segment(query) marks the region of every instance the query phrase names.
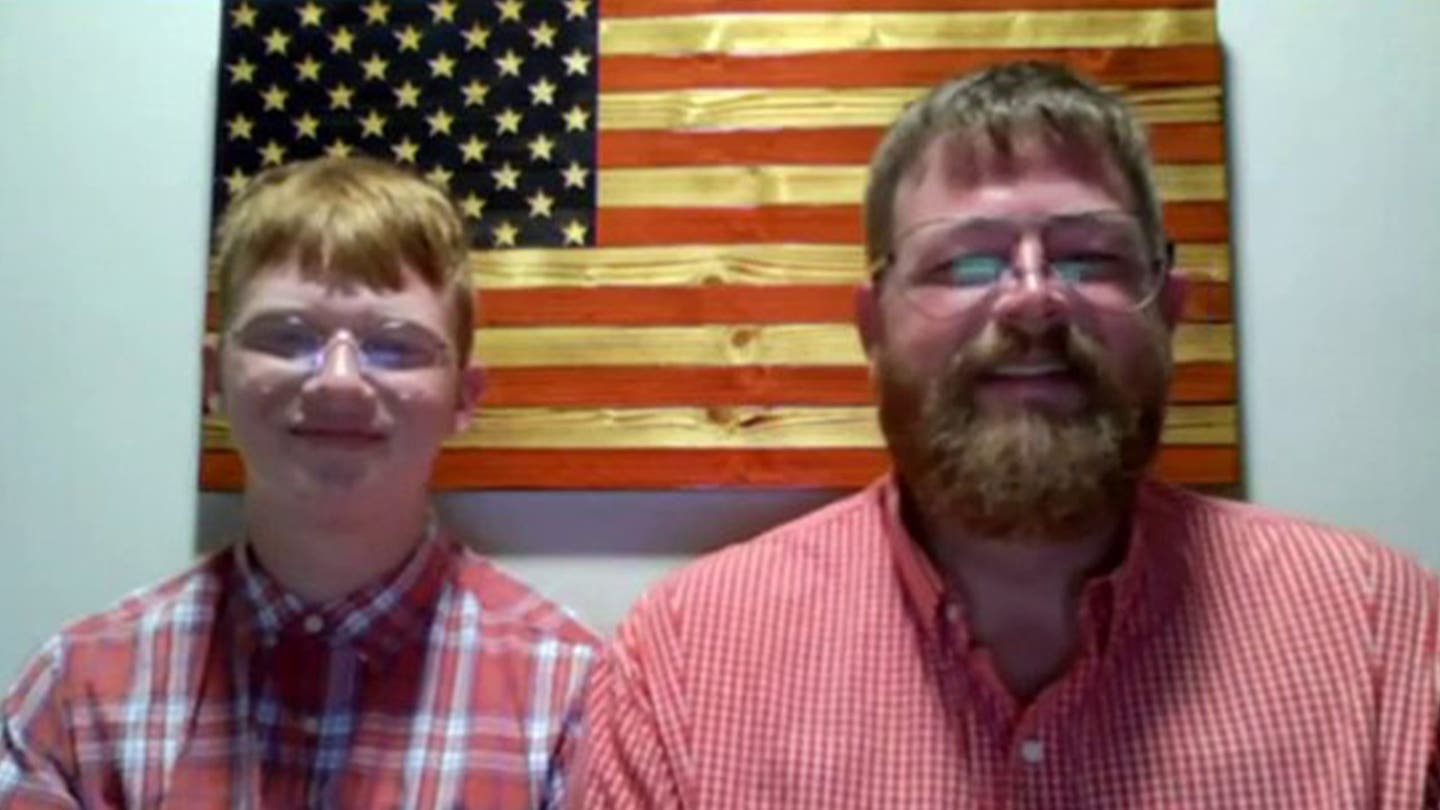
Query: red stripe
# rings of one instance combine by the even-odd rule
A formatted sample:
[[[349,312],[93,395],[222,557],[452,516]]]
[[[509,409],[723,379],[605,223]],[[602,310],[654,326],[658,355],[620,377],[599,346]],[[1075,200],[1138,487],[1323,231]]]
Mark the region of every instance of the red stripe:
[[[752,208],[600,208],[597,214],[597,239],[600,246],[636,246],[773,242],[816,243],[859,243],[863,241],[860,205],[800,206],[802,205]],[[1165,205],[1166,227],[1172,239],[1183,242],[1224,242],[1228,237],[1228,209],[1224,202],[1194,202]]]
[[[772,56],[723,54],[675,55],[619,55],[602,57],[598,74],[600,92],[671,90],[695,88],[812,87],[849,88],[906,86],[927,87],[962,73],[1003,62],[1025,59],[1063,62],[1103,83],[1131,85],[1218,84],[1222,76],[1219,49],[1209,45],[1155,48],[971,49],[830,52]]]
[[[624,130],[602,132],[598,146],[598,162],[603,169],[665,166],[771,164],[867,165],[884,131],[878,127],[760,131],[678,132],[651,130]],[[1151,127],[1151,145],[1155,161],[1165,163],[1217,163],[1224,160],[1224,132],[1220,124],[1168,124]]]
[[[876,11],[875,0],[603,0],[602,11],[604,17],[641,17],[739,12],[797,12]],[[1078,9],[1085,10],[1164,8],[1214,8],[1214,0],[968,0],[963,5],[964,11],[1001,10],[1025,11]],[[897,0],[884,6],[886,12],[929,11],[954,12],[960,4],[955,0]]]
[[[834,367],[752,366],[719,368],[711,367],[579,367],[495,368],[487,373],[488,386],[480,407],[655,407],[757,405],[864,405],[873,402],[868,371],[864,366]],[[1170,399],[1177,404],[1209,404],[1235,401],[1235,371],[1232,363],[1199,363],[1178,365]]]
[[[510,488],[525,489],[662,489],[680,486],[791,487],[861,487],[888,469],[888,454],[883,450],[571,450],[455,449],[440,455],[432,480],[434,489]],[[1230,484],[1238,481],[1238,451],[1232,446],[1176,446],[1162,448],[1156,470],[1161,477],[1181,484]],[[233,451],[205,451],[200,460],[200,484],[205,490],[237,490],[243,487],[243,464]]]
[[[850,322],[853,318],[854,284],[752,287],[743,285],[719,285],[684,287],[572,287],[487,290],[476,294],[481,326],[529,326],[553,324],[639,326],[732,323]],[[1186,321],[1220,322],[1230,320],[1229,285],[1199,282],[1192,284],[1183,317]]]

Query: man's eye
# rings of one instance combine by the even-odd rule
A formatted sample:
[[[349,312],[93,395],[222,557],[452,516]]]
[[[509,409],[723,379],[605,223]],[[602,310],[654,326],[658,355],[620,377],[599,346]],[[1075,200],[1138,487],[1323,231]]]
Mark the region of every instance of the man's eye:
[[[1008,262],[999,256],[983,254],[971,254],[954,257],[945,267],[945,281],[952,286],[965,287],[993,284],[1005,271]]]
[[[1117,280],[1123,273],[1125,264],[1118,256],[1104,253],[1088,253],[1068,256],[1051,261],[1052,271],[1063,280],[1074,283],[1095,282],[1103,282]]]

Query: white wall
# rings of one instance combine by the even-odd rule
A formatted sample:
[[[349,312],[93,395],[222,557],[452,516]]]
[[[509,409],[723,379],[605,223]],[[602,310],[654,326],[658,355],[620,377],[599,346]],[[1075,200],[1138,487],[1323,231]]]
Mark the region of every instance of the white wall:
[[[0,681],[6,681],[29,650],[62,623],[185,564],[196,535],[216,537],[234,525],[234,497],[194,494],[201,289],[207,220],[206,183],[219,25],[217,1],[0,0],[0,425]],[[1440,564],[1440,512],[1421,501],[1440,486],[1440,429],[1431,424],[1426,404],[1440,398],[1440,353],[1430,348],[1440,322],[1440,229],[1440,66],[1427,49],[1440,39],[1440,5],[1366,0],[1221,0],[1220,22],[1229,57],[1229,107],[1239,275],[1243,411],[1250,492],[1258,500],[1370,530]],[[490,493],[445,497],[444,504],[504,563],[607,628],[646,583],[690,554],[746,534],[834,496],[827,492],[697,493]]]

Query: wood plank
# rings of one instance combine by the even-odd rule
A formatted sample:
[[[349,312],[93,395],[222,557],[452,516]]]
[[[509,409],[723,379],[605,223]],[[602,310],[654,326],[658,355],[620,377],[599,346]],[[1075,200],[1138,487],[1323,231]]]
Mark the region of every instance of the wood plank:
[[[597,158],[601,169],[615,168],[694,165],[701,166],[760,164],[811,164],[830,165],[867,164],[885,130],[875,127],[765,131],[730,131],[678,132],[655,130],[630,130],[607,132],[599,139]],[[1166,164],[1217,163],[1224,161],[1224,128],[1216,123],[1160,124],[1150,128],[1153,159]]]
[[[608,325],[620,326],[695,325],[710,323],[783,323],[816,322],[847,323],[853,321],[855,284],[770,286],[762,290],[741,286],[647,287],[548,287],[524,289],[495,289],[476,293],[477,326]],[[1227,322],[1231,317],[1229,285],[1200,282],[1191,284],[1182,319],[1192,322]]]
[[[752,13],[784,11],[791,12],[826,12],[874,9],[875,0],[744,0],[743,5],[735,0],[605,0],[604,13],[606,18],[709,14],[721,13],[739,8]],[[1188,8],[1214,8],[1215,0],[966,0],[965,8],[975,10],[1105,9]],[[954,11],[957,0],[890,0],[885,7],[890,11]]]
[[[884,450],[593,450],[480,450],[449,451],[439,458],[431,481],[434,489],[673,489],[678,487],[859,488],[886,472],[890,459]],[[1239,482],[1239,452],[1234,446],[1162,447],[1156,466],[1156,475],[1172,482],[1195,485],[1225,485]],[[207,490],[240,490],[244,484],[243,462],[234,451],[205,451],[200,462],[201,487]]]
[[[543,368],[499,368],[487,370],[487,388],[480,407],[552,406],[557,407],[577,406],[754,405],[808,404],[855,405],[871,403],[872,394],[868,371],[864,366],[832,367],[763,366],[720,367],[599,367],[568,366]],[[1177,366],[1171,390],[1171,402],[1194,404],[1234,402],[1236,397],[1235,368],[1230,363],[1193,363]]]
[[[679,366],[742,366],[746,365],[859,366],[865,362],[858,337],[850,324],[756,324],[653,327],[494,327],[475,330],[475,357],[483,366],[496,367],[675,365]],[[1234,335],[1230,324],[1181,324],[1174,333],[1175,362],[1232,362],[1234,358]]]
[[[608,18],[601,19],[599,36],[601,54],[741,53],[776,54],[852,50],[900,50],[950,48],[1111,48],[1134,47],[1153,48],[1217,44],[1215,13],[1211,8],[1169,9],[1148,7],[1143,9],[880,12],[875,11],[734,13]]]
[[[949,47],[895,51],[827,51],[773,55],[741,53],[601,55],[598,77],[601,93],[704,88],[791,87],[928,87],[967,72],[1006,61],[1033,60],[1064,63],[1100,83],[1129,86],[1221,83],[1222,73],[1219,49],[1210,44],[1156,48],[1026,48],[960,49]]]
[[[752,209],[699,207],[692,203],[692,207],[650,207],[599,209],[596,216],[598,244],[603,247],[626,247],[689,244],[747,244],[771,242],[810,244],[859,243],[864,239],[860,204],[770,206]],[[1171,238],[1181,242],[1224,243],[1229,237],[1228,205],[1223,202],[1174,202],[1164,205],[1165,226]]]
[[[701,199],[711,208],[748,208],[783,205],[836,205],[863,199],[868,173],[866,166],[783,165],[701,166],[601,169],[598,173],[597,204],[603,209],[627,207],[658,208],[689,207]],[[1161,199],[1176,203],[1222,201],[1227,197],[1224,167],[1218,164],[1161,164],[1153,167],[1153,174]]]
[[[447,440],[446,448],[549,449],[771,449],[880,448],[885,444],[872,406],[772,406],[738,405],[701,407],[553,408],[525,407],[520,408],[488,407],[478,410],[468,430]],[[1182,405],[1169,408],[1162,439],[1166,445],[1235,445],[1237,438],[1236,412],[1233,405]],[[211,416],[204,420],[204,447],[213,449],[232,446],[229,428],[223,419]]]
[[[770,130],[848,127],[889,127],[906,105],[920,97],[927,88],[908,86],[903,87],[817,88],[691,88],[668,90],[600,93],[598,121],[602,141],[608,132],[631,130],[690,131],[750,129]],[[1137,118],[1147,125],[1178,123],[1218,123],[1222,122],[1221,86],[1217,84],[1167,87],[1110,87],[1128,101]]]

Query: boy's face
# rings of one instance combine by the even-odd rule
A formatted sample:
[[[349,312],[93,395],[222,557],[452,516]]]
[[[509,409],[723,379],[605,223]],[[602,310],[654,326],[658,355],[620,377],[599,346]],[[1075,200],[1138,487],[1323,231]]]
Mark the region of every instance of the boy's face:
[[[401,290],[376,290],[357,285],[342,286],[304,278],[294,258],[262,268],[239,293],[218,360],[220,406],[247,467],[247,490],[343,506],[350,499],[403,495],[423,489],[442,440],[465,425],[480,388],[479,369],[456,363],[451,324],[452,312],[444,295],[428,286],[408,267]]]

